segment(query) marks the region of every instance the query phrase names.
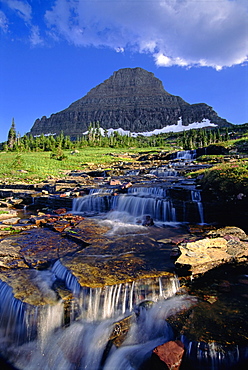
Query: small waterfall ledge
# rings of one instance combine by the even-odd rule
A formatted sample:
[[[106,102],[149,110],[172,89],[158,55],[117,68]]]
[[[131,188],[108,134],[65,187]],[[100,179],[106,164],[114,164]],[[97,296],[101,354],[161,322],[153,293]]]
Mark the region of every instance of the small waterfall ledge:
[[[174,223],[178,222],[183,223],[193,222],[203,224],[204,220],[200,191],[195,189],[188,189],[184,187],[181,188],[182,199],[178,199],[171,196],[172,188],[165,186],[153,186],[149,187],[130,187],[125,194],[116,194],[113,189],[108,188],[94,189],[87,195],[73,199],[73,205],[72,212],[78,214],[98,216],[99,215],[112,218],[112,212],[115,211],[118,216],[117,219],[121,221],[121,217],[126,217],[127,213],[131,217],[130,219],[134,223],[140,222],[146,216],[150,216],[157,225],[165,223]]]
[[[97,370],[101,368],[104,357],[107,365],[102,368],[108,369],[111,363],[115,362],[116,350],[120,347],[116,347],[114,354],[105,354],[108,342],[112,336],[118,337],[123,329],[123,323],[128,322],[125,332],[127,336],[127,344],[120,348],[121,357],[123,348],[128,349],[138,343],[142,347],[152,350],[152,346],[173,337],[172,331],[165,321],[167,315],[180,311],[182,305],[190,306],[193,299],[186,296],[175,297],[180,285],[176,276],[143,279],[132,282],[98,288],[80,287],[74,276],[57,261],[51,269],[55,279],[64,283],[67,289],[73,293],[72,297],[57,301],[55,305],[33,306],[22,302],[14,297],[12,290],[6,283],[0,281],[0,314],[1,352],[20,370],[44,368],[70,370],[73,365],[78,369],[86,369],[90,365],[92,370]],[[137,360],[141,363],[144,359],[142,357]]]

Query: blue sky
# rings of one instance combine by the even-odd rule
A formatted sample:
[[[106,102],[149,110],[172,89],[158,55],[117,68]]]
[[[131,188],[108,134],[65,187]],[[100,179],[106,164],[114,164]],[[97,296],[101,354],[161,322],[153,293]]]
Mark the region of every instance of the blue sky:
[[[13,118],[18,132],[22,135],[30,130],[36,118],[50,115],[66,108],[73,102],[82,97],[91,89],[111,76],[113,72],[121,68],[132,67],[141,67],[155,74],[163,83],[165,90],[172,94],[180,96],[189,103],[207,103],[222,117],[235,124],[248,122],[248,71],[247,67],[248,45],[248,0],[4,0],[0,1],[0,142],[5,141]]]

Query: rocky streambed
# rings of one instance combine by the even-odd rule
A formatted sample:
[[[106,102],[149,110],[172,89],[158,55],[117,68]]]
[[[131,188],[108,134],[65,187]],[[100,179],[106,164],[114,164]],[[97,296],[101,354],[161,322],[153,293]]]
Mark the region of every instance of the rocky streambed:
[[[184,178],[185,164],[181,163],[175,168],[153,163],[152,167],[127,169],[121,176],[106,172],[72,173],[66,179],[34,186],[1,189],[2,211],[0,215],[0,292],[1,296],[0,311],[1,349],[2,362],[18,369],[58,369],[158,369],[162,368],[203,369],[240,369],[247,364],[248,353],[247,342],[248,329],[246,320],[248,289],[247,266],[248,238],[245,232],[235,225],[225,226],[205,222],[200,192],[193,180]]]

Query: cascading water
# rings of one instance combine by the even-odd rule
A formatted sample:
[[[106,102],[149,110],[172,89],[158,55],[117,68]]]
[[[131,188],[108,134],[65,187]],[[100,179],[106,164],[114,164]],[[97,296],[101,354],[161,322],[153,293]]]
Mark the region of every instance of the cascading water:
[[[196,158],[196,150],[187,150],[183,151],[178,151],[176,154],[176,159],[185,160],[192,160]]]
[[[247,348],[234,345],[221,345],[217,343],[213,342],[208,344],[204,342],[196,342],[189,341],[183,336],[180,338],[186,349],[185,358],[185,368],[189,368],[195,370],[202,370],[217,369],[224,370],[228,369],[233,370],[244,370],[247,368],[248,350]]]
[[[176,222],[175,210],[170,199],[166,198],[166,189],[158,187],[145,187],[141,188],[134,188],[128,189],[128,194],[121,194],[117,196],[99,196],[95,194],[74,199],[73,208],[72,212],[79,213],[86,212],[90,213],[95,212],[101,213],[111,211],[110,218],[113,218],[113,211],[117,211],[118,218],[121,218],[127,214],[133,216],[134,218],[139,217],[141,218],[145,215],[149,215],[155,220],[166,222]]]
[[[132,187],[127,190],[127,193],[115,195],[111,195],[112,189],[100,189],[100,191],[93,190],[90,194],[80,198],[75,198],[73,201],[73,213],[82,213],[88,215],[104,215],[105,219],[114,220],[132,224],[141,223],[148,214],[158,226],[162,223],[171,223],[182,222],[186,223],[190,221],[185,216],[185,212],[182,213],[181,209],[185,209],[186,205],[185,201],[176,201],[170,197],[168,189],[166,186],[157,186],[145,187],[139,186],[141,187]],[[189,200],[197,204],[199,223],[204,224],[203,208],[201,200],[200,191],[189,189]]]
[[[200,224],[204,224],[204,219],[203,206],[201,200],[201,194],[199,190],[193,190],[192,189],[191,194],[192,201],[196,203],[197,204],[200,220]]]
[[[165,319],[170,315],[180,311],[181,307],[190,307],[193,299],[187,296],[175,296],[179,286],[178,279],[172,276],[144,279],[116,285],[96,288],[81,287],[79,292],[74,276],[67,270],[57,261],[52,270],[55,277],[62,281],[76,293],[73,299],[77,301],[77,315],[71,315],[71,321],[65,326],[64,308],[66,301],[59,300],[56,304],[37,307],[25,304],[14,297],[11,288],[6,284],[2,282],[0,286],[1,304],[0,309],[1,329],[2,333],[1,350],[16,367],[21,370],[61,369],[65,370],[78,369],[104,370],[117,368],[121,370],[136,369],[151,352],[154,347],[168,340],[173,338],[173,333]],[[113,343],[111,352],[105,351],[112,334],[118,335],[122,320],[127,320],[128,317],[128,325],[126,338],[122,344],[116,348]],[[140,348],[139,354],[135,353],[135,348]],[[130,358],[133,354],[135,366]],[[9,317],[6,325],[6,316]],[[11,308],[11,312],[7,313]]]
[[[115,285],[100,287],[98,288],[82,287],[81,288],[74,275],[61,264],[60,261],[56,261],[52,269],[52,270],[56,277],[64,282],[67,288],[71,290],[77,298],[81,313],[80,314],[83,318],[91,321],[96,320],[100,320],[116,316],[118,314],[124,314],[133,310],[134,306],[145,300],[150,300],[154,302],[160,299],[166,299],[176,294],[179,288],[179,283],[177,278],[173,277],[164,277],[145,279]]]
[[[163,177],[178,176],[178,172],[174,169],[170,169],[166,167],[159,167],[159,168],[151,170],[150,173],[151,174],[152,174],[158,177]]]

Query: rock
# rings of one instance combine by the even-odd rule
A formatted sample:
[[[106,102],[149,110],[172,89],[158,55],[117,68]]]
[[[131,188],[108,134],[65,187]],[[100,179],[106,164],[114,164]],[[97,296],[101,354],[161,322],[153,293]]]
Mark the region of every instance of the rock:
[[[130,182],[126,183],[124,183],[121,188],[123,189],[127,189],[131,187],[132,187],[132,183]]]
[[[193,242],[185,243],[179,246],[181,254],[176,262],[176,266],[179,270],[184,269],[190,274],[194,275],[204,273],[209,270],[219,265],[233,260],[233,255],[228,253],[228,242],[225,238],[221,237],[211,239],[207,238],[199,240]],[[244,249],[248,254],[248,244],[246,245],[242,245],[237,253],[238,256],[241,253],[242,256]]]
[[[13,217],[15,218],[11,218],[3,220],[2,223],[6,225],[13,225],[18,223],[20,219],[19,217]]]
[[[153,353],[151,363],[151,369],[161,369],[178,370],[180,367],[182,360],[182,359],[184,352],[184,346],[182,342],[178,340],[174,341],[170,341],[163,344],[157,347],[153,350]],[[167,366],[162,367],[163,364]],[[159,368],[159,364],[160,362],[160,366]]]
[[[57,209],[53,211],[55,214],[60,215],[64,214],[68,211],[64,208],[59,208],[61,209]]]
[[[14,244],[14,240],[10,237],[0,241],[0,269],[4,268],[5,269],[21,267],[27,267],[24,262],[22,258],[20,253],[21,247]]]
[[[17,211],[8,209],[9,208],[3,208],[2,210],[1,208],[0,217],[0,221],[8,219],[15,217],[17,217],[18,214]]]
[[[227,227],[216,229],[218,230],[212,230],[207,233],[208,236],[211,237],[219,237],[217,236],[224,237],[228,236],[235,237],[236,237],[240,239],[246,239],[247,237],[246,233],[240,228],[235,226],[225,226]]]
[[[60,234],[54,232],[46,228],[40,228],[38,232],[34,229],[29,230],[24,233],[17,236],[4,239],[2,242],[7,243],[8,249],[5,248],[2,254],[2,260],[7,261],[5,264],[8,269],[14,264],[16,264],[15,259],[21,259],[25,263],[25,267],[36,268],[41,268],[48,267],[52,262],[69,254],[71,254],[81,249],[79,245],[71,241],[61,237]]]
[[[142,226],[153,226],[154,224],[154,222],[152,218],[150,217],[152,216],[147,215],[142,222]]]
[[[90,123],[98,121],[103,129],[121,129],[133,132],[144,132],[162,128],[166,126],[176,124],[181,116],[183,125],[187,125],[194,122],[201,122],[205,118],[220,126],[227,126],[228,122],[218,116],[216,112],[209,106],[203,103],[191,105],[184,101],[181,97],[172,95],[165,91],[161,81],[155,77],[153,73],[147,71],[141,68],[126,68],[117,71],[108,79],[88,92],[87,95],[73,103],[66,109],[58,113],[52,115],[48,118],[44,116],[40,119],[36,120],[30,132],[33,136],[42,134],[55,133],[58,135],[62,130],[65,135],[69,135],[72,139],[82,135],[82,132],[87,131]]]
[[[41,306],[50,304],[53,305],[57,303],[58,299],[56,294],[51,288],[47,281],[52,280],[52,274],[48,272],[44,272],[26,268],[16,270],[14,269],[0,272],[0,279],[13,289],[13,296],[17,299],[29,304],[37,306]],[[47,280],[44,280],[46,276]]]
[[[182,274],[190,274],[194,275],[199,273],[203,273],[225,263],[234,262],[246,262],[248,258],[248,239],[246,233],[238,227],[231,226],[221,228],[212,230],[202,233],[207,237],[191,242],[185,240],[179,245],[181,254],[176,262],[176,266]]]
[[[109,185],[113,186],[120,185],[121,185],[121,184],[120,180],[112,179],[111,179],[109,183]]]

